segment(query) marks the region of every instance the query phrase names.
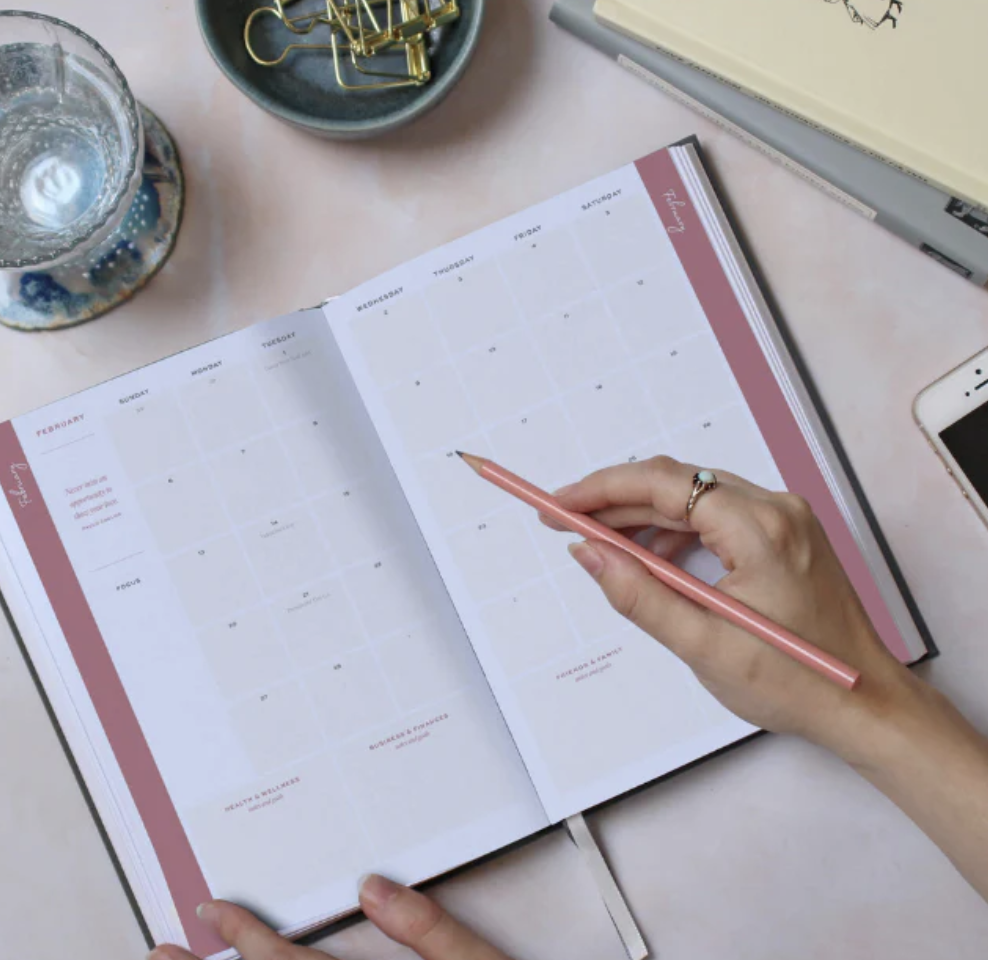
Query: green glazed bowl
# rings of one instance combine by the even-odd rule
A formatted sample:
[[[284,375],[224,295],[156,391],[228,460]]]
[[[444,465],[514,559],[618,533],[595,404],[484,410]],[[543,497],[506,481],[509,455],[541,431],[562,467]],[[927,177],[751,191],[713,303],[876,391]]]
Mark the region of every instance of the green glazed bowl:
[[[196,0],[199,24],[205,43],[217,64],[235,86],[258,105],[285,122],[319,136],[334,139],[359,139],[380,135],[406,125],[438,104],[463,74],[478,42],[484,11],[485,0],[460,0],[461,17],[444,28],[440,43],[431,58],[432,79],[423,86],[375,91],[346,91],[336,84],[331,52],[294,51],[282,65],[266,68],[255,63],[245,50],[243,34],[247,15],[257,6],[273,6],[273,0]],[[288,35],[273,15],[258,17],[251,35],[256,51],[263,57],[274,59],[284,47],[283,38]],[[329,37],[324,25],[302,42]],[[287,7],[288,14],[296,16],[293,5]],[[302,13],[316,8],[309,2]]]

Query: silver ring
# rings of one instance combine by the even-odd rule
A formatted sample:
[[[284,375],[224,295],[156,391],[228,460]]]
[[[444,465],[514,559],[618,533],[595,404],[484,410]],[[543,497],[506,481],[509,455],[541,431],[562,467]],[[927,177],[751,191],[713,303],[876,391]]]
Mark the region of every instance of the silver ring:
[[[684,517],[684,522],[690,522],[691,515],[698,501],[704,494],[717,488],[719,482],[715,474],[708,470],[700,470],[693,476],[693,487],[687,502]]]

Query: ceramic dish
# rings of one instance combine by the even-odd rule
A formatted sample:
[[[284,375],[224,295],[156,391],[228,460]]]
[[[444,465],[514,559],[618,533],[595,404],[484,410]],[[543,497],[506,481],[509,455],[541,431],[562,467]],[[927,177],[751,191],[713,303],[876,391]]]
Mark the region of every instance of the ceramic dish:
[[[246,17],[255,6],[270,5],[269,0],[196,0],[198,18],[205,44],[222,71],[249,98],[269,112],[292,125],[330,139],[356,139],[379,135],[411,122],[438,104],[461,77],[477,45],[484,12],[484,0],[461,0],[461,18],[445,27],[431,59],[433,79],[421,87],[359,92],[343,90],[336,83],[331,52],[294,51],[279,67],[263,67],[254,62],[246,51],[243,34]],[[273,59],[283,50],[286,32],[275,16],[261,16],[257,21],[252,37],[259,55]],[[313,34],[310,40],[328,36],[327,28],[320,27],[321,34]],[[315,9],[310,2],[304,10]]]

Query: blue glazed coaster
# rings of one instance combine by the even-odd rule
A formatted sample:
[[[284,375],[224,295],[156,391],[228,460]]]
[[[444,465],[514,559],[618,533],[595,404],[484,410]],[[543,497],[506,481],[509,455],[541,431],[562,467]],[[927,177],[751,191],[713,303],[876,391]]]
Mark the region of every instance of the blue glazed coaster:
[[[54,330],[95,319],[127,300],[145,285],[164,264],[174,247],[183,212],[184,184],[177,149],[169,133],[153,113],[142,105],[140,109],[144,128],[145,152],[142,181],[127,215],[110,236],[82,259],[48,270],[0,271],[0,323],[26,331]]]

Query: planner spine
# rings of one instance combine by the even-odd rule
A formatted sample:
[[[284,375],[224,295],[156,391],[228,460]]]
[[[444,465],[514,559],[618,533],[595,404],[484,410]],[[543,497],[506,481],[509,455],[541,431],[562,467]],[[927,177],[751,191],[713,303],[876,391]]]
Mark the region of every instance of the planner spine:
[[[988,286],[988,227],[959,216],[956,200],[920,179],[856,148],[850,143],[777,108],[764,99],[753,97],[709,72],[602,25],[593,15],[594,0],[555,0],[549,17],[565,30],[614,59],[627,70],[683,104],[859,214],[868,217],[961,276],[981,286]]]

